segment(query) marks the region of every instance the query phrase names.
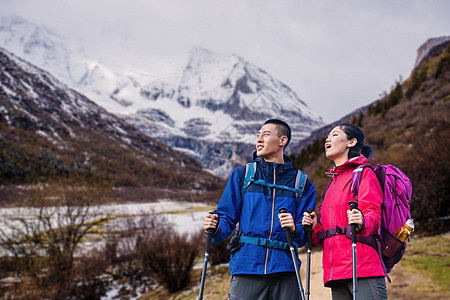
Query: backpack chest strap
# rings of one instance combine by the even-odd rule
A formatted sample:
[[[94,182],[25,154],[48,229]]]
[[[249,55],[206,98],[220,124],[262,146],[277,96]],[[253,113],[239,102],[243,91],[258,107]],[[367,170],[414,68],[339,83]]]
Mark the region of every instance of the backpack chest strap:
[[[271,240],[264,238],[259,238],[248,236],[246,236],[242,235],[239,240],[240,243],[246,243],[259,245],[268,248],[276,249],[281,250],[289,250],[289,246],[287,243],[275,240]]]
[[[266,186],[270,188],[275,188],[287,190],[292,192],[297,193],[302,192],[298,190],[300,189],[296,189],[288,186],[275,184],[269,183],[263,180],[259,179],[260,180],[255,180],[254,178],[250,178],[250,181],[258,185]]]
[[[316,236],[320,239],[323,239],[332,237],[336,235],[342,234],[346,236],[347,238],[351,239],[351,225],[346,225],[348,226],[342,227],[336,226],[336,227],[328,229],[328,230],[318,232]],[[357,235],[357,242],[360,242],[368,245],[371,246],[376,249],[377,243],[374,235],[370,235],[366,237],[361,236]]]
[[[318,238],[321,239],[329,238],[336,235],[340,234],[344,234],[345,235],[349,238],[351,238],[351,227],[352,226],[348,225],[344,227],[342,227],[336,226],[336,227],[328,229],[324,231],[321,231],[317,233]]]
[[[297,170],[297,174],[296,176],[294,188],[285,185],[281,185],[268,183],[261,179],[256,180],[255,177],[257,166],[257,162],[254,162],[246,164],[245,169],[245,174],[243,182],[241,189],[241,194],[243,198],[245,193],[248,186],[252,183],[259,185],[266,186],[270,188],[275,188],[287,190],[293,192],[295,195],[296,203],[298,203],[302,197],[305,189],[308,177],[305,173],[300,170]]]

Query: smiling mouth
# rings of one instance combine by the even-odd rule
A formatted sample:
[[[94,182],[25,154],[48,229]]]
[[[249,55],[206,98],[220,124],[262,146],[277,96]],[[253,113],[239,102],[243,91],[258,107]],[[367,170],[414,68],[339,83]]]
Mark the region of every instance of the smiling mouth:
[[[325,149],[330,149],[331,147],[331,145],[329,144],[325,144]]]
[[[258,145],[256,148],[258,152],[259,151],[263,149],[263,146],[262,145]]]

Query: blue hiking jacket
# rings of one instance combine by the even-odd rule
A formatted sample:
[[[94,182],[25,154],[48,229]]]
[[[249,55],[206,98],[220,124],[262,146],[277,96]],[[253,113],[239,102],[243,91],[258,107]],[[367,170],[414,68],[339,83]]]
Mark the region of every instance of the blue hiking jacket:
[[[245,165],[233,170],[217,208],[220,218],[219,223],[220,231],[213,238],[213,242],[217,244],[225,240],[233,231],[239,222],[239,229],[247,236],[279,241],[287,243],[286,235],[278,220],[278,209],[284,207],[293,216],[296,226],[296,230],[293,234],[293,241],[300,247],[305,245],[305,234],[301,225],[303,214],[308,208],[315,208],[316,191],[312,183],[308,178],[302,199],[297,203],[294,192],[282,189],[269,187],[252,183],[248,186],[242,200],[241,190],[245,175]],[[229,264],[231,275],[240,274],[269,274],[283,272],[295,272],[290,251],[277,249],[267,248],[263,246],[249,243],[244,243],[240,249],[231,255]],[[257,168],[255,174],[255,180],[261,179],[269,183],[288,186],[294,188],[297,171],[293,168],[290,158],[284,156],[285,164],[278,164],[267,162],[261,157],[257,157],[255,152],[252,160],[257,162]],[[297,261],[299,268],[301,263],[297,257]]]

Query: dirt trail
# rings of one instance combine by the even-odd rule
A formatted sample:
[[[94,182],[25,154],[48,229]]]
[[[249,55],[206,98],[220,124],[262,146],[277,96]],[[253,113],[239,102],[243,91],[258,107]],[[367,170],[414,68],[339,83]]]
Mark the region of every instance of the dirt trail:
[[[322,251],[313,251],[311,255],[311,276],[310,295],[310,299],[331,299],[331,289],[323,286],[322,258]],[[307,255],[305,251],[304,253],[300,253],[299,257],[302,262],[301,269],[300,271],[303,287],[306,291],[306,281],[307,259]]]

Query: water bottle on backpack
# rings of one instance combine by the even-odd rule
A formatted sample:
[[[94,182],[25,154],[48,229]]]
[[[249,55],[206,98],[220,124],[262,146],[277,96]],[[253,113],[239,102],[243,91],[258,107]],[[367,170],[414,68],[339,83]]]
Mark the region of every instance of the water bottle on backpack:
[[[395,237],[403,242],[407,241],[406,240],[413,231],[414,229],[414,224],[412,220],[410,219],[408,219],[406,223],[402,226],[398,228],[394,235]]]
[[[393,257],[396,252],[409,237],[412,232],[413,232],[414,228],[414,224],[412,220],[408,219],[406,223],[398,228],[396,231],[393,235],[397,240],[388,240],[391,242],[386,242],[382,252],[384,256],[389,257]]]

